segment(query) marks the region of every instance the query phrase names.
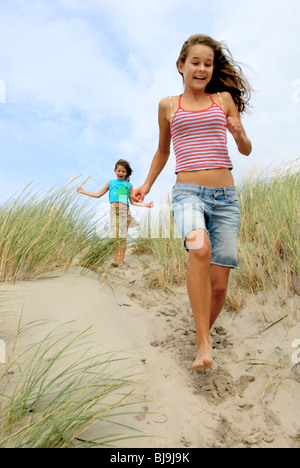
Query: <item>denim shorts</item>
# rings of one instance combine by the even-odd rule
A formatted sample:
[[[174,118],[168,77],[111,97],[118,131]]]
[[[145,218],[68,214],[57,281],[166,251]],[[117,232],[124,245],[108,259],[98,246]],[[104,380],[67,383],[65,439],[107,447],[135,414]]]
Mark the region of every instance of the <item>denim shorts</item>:
[[[185,241],[187,234],[193,230],[198,229],[204,230],[208,233],[212,247],[212,255],[211,264],[215,264],[232,268],[238,268],[237,253],[237,243],[240,224],[240,206],[236,187],[213,188],[185,183],[178,183],[173,187],[172,200],[172,205],[174,220],[177,227],[182,237]],[[185,242],[185,248],[188,249]]]

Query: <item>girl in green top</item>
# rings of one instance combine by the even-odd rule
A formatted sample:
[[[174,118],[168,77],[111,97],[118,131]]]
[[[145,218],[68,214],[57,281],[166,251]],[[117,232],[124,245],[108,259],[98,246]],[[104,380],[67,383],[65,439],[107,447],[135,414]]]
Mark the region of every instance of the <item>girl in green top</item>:
[[[152,208],[154,206],[153,202],[147,203],[135,202],[131,197],[133,190],[133,186],[129,181],[132,170],[129,163],[127,161],[120,159],[116,164],[114,169],[117,179],[108,182],[103,189],[96,193],[88,192],[81,187],[77,188],[77,192],[94,198],[100,198],[109,191],[110,209],[110,224],[115,238],[119,239],[118,248],[115,253],[115,260],[112,264],[112,266],[117,267],[124,264],[124,260],[127,242],[127,233],[129,227],[134,227],[138,225],[137,221],[131,217],[129,206],[130,203],[135,206]]]

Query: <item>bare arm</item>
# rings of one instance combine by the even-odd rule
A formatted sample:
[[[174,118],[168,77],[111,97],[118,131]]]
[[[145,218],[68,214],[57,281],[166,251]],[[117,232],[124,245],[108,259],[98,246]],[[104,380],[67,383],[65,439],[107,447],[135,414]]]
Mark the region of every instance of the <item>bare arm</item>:
[[[134,201],[132,197],[133,191],[133,187],[131,184],[129,199],[130,199],[130,203],[134,206],[140,207],[144,207],[153,208],[154,204],[153,202],[148,203],[138,202]]]
[[[145,203],[139,202],[135,202],[132,200],[131,199],[131,204],[134,206],[141,207],[145,207],[152,208],[154,207],[154,203],[153,202]]]
[[[227,115],[227,126],[229,131],[233,136],[235,140],[238,147],[239,152],[244,155],[249,156],[252,150],[252,146],[251,142],[247,136],[244,128],[241,122],[239,113],[237,108],[230,93],[226,92],[221,93],[224,104],[224,110]]]
[[[96,193],[90,192],[85,191],[82,187],[77,188],[77,192],[91,197],[94,198],[99,198],[101,197],[108,192],[109,188],[109,182],[108,182],[103,189]]]
[[[168,119],[169,106],[169,102],[168,97],[160,102],[159,107],[158,117],[159,123],[159,142],[157,151],[154,156],[148,175],[144,184],[139,188],[133,191],[132,197],[134,201],[138,202],[142,202],[146,194],[148,194],[152,186],[161,172],[165,166],[168,160],[170,153],[171,134],[170,131],[170,123]]]

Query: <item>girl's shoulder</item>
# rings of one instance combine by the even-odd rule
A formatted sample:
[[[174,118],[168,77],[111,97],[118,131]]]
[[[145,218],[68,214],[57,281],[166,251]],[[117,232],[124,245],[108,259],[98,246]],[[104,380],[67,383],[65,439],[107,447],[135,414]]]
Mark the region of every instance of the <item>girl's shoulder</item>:
[[[213,98],[217,100],[221,98],[222,100],[227,101],[232,99],[232,98],[231,94],[227,91],[220,91],[222,92],[217,92],[209,94],[213,97]]]
[[[230,92],[226,91],[222,91],[222,92],[215,93],[218,95],[216,96],[221,96],[221,98],[227,102],[229,101],[233,101],[232,94],[231,96]]]
[[[232,96],[230,92],[226,91],[222,91],[222,92],[213,93],[212,95],[213,99],[223,110],[226,115],[227,115],[236,107]]]
[[[176,96],[171,95],[169,96],[164,98],[160,101],[159,106],[162,108],[169,108],[172,102],[175,103],[179,101],[180,95]]]
[[[179,104],[180,96],[168,96],[160,101],[159,106],[159,115],[160,115],[169,123],[171,123],[176,112],[179,106]]]
[[[109,181],[108,184],[108,185],[110,189],[114,187],[118,181],[117,179],[113,179]]]

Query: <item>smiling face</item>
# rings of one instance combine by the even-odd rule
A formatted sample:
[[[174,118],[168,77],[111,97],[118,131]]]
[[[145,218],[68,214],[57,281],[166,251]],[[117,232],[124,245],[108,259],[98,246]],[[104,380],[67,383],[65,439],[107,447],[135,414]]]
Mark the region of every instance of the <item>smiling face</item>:
[[[117,177],[118,180],[125,180],[125,179],[127,175],[127,171],[125,167],[121,165],[118,165],[116,169],[115,168],[115,173]]]
[[[177,64],[179,72],[182,74],[184,80],[185,86],[193,89],[194,90],[205,91],[207,84],[211,81],[213,73],[214,67],[214,52],[212,48],[206,45],[199,44],[191,46],[186,58],[185,63],[179,60]]]

